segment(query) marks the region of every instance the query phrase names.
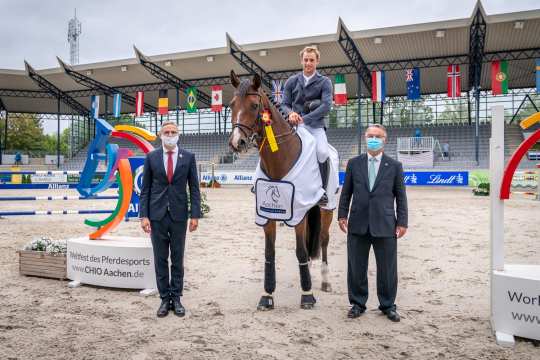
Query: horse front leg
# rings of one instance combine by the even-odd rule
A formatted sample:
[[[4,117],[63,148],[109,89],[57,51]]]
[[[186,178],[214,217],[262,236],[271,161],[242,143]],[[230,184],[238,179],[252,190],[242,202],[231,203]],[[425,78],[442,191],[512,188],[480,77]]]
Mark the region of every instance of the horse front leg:
[[[302,222],[295,227],[296,239],[296,255],[299,263],[300,279],[302,291],[301,300],[301,309],[312,309],[316,302],[316,300],[312,292],[312,286],[309,265],[309,256],[307,248],[307,239],[306,218]]]
[[[276,221],[270,221],[264,226],[265,240],[265,260],[264,283],[264,292],[258,304],[257,309],[262,311],[274,309],[274,300],[272,295],[275,290],[276,284],[275,257]]]
[[[321,210],[321,225],[320,240],[322,253],[321,276],[322,277],[321,290],[325,292],[331,292],[332,288],[329,279],[328,253],[329,237],[329,228],[330,228],[333,216],[333,212],[329,210]]]

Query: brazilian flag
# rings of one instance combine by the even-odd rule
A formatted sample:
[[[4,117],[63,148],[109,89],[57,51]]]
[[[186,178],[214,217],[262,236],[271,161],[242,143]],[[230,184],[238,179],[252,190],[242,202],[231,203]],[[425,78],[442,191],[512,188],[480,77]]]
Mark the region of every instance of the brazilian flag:
[[[186,91],[186,108],[188,113],[193,113],[197,112],[197,91],[196,87],[188,87]]]

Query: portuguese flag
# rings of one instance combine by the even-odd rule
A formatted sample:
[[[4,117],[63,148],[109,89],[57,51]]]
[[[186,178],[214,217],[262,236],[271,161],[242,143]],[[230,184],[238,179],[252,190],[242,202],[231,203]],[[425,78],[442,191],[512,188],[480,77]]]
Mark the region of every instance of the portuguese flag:
[[[508,64],[506,60],[496,60],[491,63],[491,74],[492,90],[492,94],[495,95],[507,94],[508,90]]]
[[[347,98],[346,87],[345,78],[343,74],[338,74],[335,76],[334,95],[334,101],[335,105],[346,105],[347,103]]]

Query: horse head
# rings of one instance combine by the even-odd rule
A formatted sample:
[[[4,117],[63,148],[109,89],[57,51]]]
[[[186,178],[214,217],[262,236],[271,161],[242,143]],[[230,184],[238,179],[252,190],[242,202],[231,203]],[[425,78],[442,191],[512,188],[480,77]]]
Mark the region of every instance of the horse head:
[[[252,80],[246,79],[240,80],[232,69],[230,75],[231,82],[235,89],[233,98],[230,102],[232,130],[229,140],[229,146],[232,151],[236,153],[241,152],[246,152],[250,147],[257,144],[263,136],[262,112],[264,108],[263,97],[259,90],[261,84],[261,80],[260,76],[256,74]]]

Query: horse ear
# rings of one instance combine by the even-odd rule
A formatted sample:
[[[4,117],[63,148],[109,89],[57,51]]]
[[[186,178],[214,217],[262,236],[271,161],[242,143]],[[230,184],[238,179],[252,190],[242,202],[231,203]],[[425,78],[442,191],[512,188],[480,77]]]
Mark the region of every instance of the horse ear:
[[[253,86],[255,90],[258,90],[261,85],[261,79],[259,74],[255,74],[253,80]]]
[[[232,85],[236,88],[237,88],[240,82],[240,81],[238,77],[234,71],[235,70],[231,70],[230,74],[230,78]]]

